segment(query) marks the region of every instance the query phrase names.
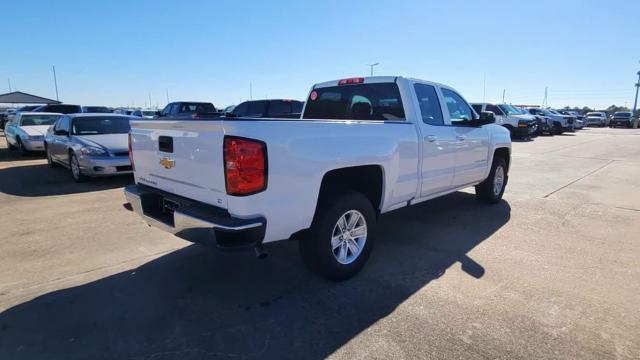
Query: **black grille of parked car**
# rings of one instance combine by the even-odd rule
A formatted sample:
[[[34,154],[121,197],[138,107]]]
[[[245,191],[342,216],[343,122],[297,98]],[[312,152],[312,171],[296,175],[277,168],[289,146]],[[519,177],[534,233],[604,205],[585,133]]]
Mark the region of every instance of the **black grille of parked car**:
[[[128,171],[132,171],[132,166],[128,165],[126,166],[116,166],[116,170],[119,172]]]

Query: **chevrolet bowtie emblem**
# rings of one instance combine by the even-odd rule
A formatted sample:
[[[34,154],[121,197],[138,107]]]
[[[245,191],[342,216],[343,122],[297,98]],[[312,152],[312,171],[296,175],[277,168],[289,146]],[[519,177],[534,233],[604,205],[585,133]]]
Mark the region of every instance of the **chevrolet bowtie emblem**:
[[[167,169],[171,169],[171,168],[175,167],[175,160],[168,158],[164,157],[166,158],[159,159],[161,160],[159,161],[160,165]]]

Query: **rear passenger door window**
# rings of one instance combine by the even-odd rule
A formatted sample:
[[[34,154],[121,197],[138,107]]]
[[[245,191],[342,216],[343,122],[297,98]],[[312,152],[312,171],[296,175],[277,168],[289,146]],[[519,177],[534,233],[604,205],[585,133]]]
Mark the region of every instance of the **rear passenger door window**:
[[[266,101],[253,101],[249,103],[248,107],[247,116],[252,117],[262,117],[264,113],[265,115],[267,103]]]
[[[416,83],[414,87],[421,113],[422,120],[425,124],[434,125],[444,125],[443,115],[440,103],[434,86],[424,84]]]
[[[448,110],[451,123],[454,125],[457,123],[465,121],[472,120],[473,118],[471,109],[464,99],[459,95],[453,91],[445,88],[441,88],[442,92],[445,103]]]

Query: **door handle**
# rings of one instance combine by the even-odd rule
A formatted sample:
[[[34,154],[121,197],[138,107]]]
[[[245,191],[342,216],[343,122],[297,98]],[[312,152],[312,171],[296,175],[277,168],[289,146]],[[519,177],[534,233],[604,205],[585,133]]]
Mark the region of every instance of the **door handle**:
[[[455,138],[459,141],[463,141],[467,138],[466,137],[462,135],[459,135]]]
[[[426,135],[424,139],[429,142],[435,142],[437,139],[438,138],[434,135]]]

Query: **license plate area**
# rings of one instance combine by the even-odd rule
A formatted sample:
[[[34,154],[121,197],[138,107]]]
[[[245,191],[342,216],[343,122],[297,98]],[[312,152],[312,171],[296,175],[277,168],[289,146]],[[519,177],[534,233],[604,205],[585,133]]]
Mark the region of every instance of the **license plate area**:
[[[162,198],[162,211],[171,214],[172,216],[176,209],[178,209],[181,205],[177,202],[167,198]]]

